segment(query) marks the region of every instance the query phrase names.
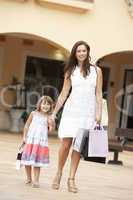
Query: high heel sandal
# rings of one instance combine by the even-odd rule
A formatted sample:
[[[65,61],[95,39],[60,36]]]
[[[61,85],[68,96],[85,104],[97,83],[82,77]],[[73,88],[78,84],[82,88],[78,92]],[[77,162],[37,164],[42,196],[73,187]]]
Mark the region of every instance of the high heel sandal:
[[[68,189],[69,192],[77,193],[78,191],[78,189],[75,184],[75,179],[73,178],[68,178],[68,183],[67,181]]]
[[[39,188],[40,187],[39,183],[33,183],[32,186],[34,188]]]
[[[27,185],[31,185],[32,184],[32,180],[26,180],[25,183]]]
[[[31,179],[27,179],[25,182],[26,185],[30,185],[32,182],[32,180]]]
[[[61,176],[62,178],[62,173],[57,173],[54,179],[52,184],[52,188],[58,190],[60,186]]]

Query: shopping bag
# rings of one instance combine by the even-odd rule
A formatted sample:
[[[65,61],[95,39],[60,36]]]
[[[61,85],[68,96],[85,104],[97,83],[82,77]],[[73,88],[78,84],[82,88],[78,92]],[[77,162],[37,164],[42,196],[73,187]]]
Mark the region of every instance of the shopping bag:
[[[16,168],[18,171],[21,167],[21,159],[23,151],[23,149],[25,145],[24,141],[20,146],[18,150],[17,156],[16,159]]]
[[[74,139],[73,144],[73,150],[80,152],[82,155],[84,150],[84,154],[88,154],[87,155],[89,154],[87,153],[88,151],[88,146],[87,148],[88,143],[88,133],[89,135],[88,131],[90,130],[81,128],[79,129],[78,130],[76,136]],[[87,152],[86,150],[87,149]]]
[[[107,129],[104,133],[104,129],[102,126],[102,130],[100,126],[95,126],[95,128],[91,130],[85,129],[79,129],[76,135],[76,139],[75,137],[73,144],[73,149],[76,151],[80,152],[81,156],[84,160],[89,161],[101,163],[106,163],[106,158],[105,154],[106,155],[108,151],[108,144]],[[100,134],[101,132],[101,131],[106,135],[106,152],[103,156],[103,152],[101,155],[99,151],[98,154],[94,154],[93,149],[95,150],[95,148],[92,148],[92,142],[93,138],[91,136],[91,142],[90,139],[90,132],[93,133],[94,131],[96,135],[96,132]],[[89,153],[89,142],[91,145],[91,149],[90,147],[91,151],[91,156]],[[94,143],[96,145],[97,145],[95,140]],[[100,140],[102,140],[101,137]]]
[[[100,127],[95,127],[95,128],[90,130],[89,133],[88,148],[88,156],[91,157],[107,157],[108,151],[108,137],[107,130],[104,129],[103,126],[98,126]]]

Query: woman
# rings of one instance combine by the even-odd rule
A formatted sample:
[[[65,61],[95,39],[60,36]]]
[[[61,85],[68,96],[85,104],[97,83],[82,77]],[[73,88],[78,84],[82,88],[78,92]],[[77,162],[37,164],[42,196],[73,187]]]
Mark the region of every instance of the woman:
[[[76,134],[79,128],[85,128],[89,129],[93,127],[95,122],[99,124],[101,120],[102,106],[102,73],[100,68],[95,66],[90,63],[90,47],[86,42],[82,41],[78,41],[73,47],[71,52],[70,57],[64,71],[65,72],[64,83],[62,90],[58,98],[52,117],[54,120],[56,117],[56,115],[65,102],[65,103],[60,123],[59,130],[58,134],[61,139],[61,145],[59,150],[58,167],[57,172],[52,185],[53,189],[59,189],[63,168],[69,153],[70,148],[73,140],[76,136]],[[77,193],[78,190],[75,184],[75,175],[79,164],[80,158],[80,153],[73,149],[71,157],[71,161],[69,177],[67,183],[69,192]],[[72,90],[69,96],[69,93],[72,86]]]

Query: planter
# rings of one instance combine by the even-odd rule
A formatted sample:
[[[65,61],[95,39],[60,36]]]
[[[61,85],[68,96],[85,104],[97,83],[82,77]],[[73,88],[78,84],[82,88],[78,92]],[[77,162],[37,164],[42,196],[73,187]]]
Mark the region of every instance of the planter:
[[[7,131],[9,131],[11,126],[11,122],[10,113],[11,112],[7,111],[0,110],[0,130]]]
[[[13,132],[21,132],[23,129],[24,125],[23,121],[21,117],[22,113],[26,110],[22,109],[16,109],[18,108],[14,109],[14,108],[10,110],[11,122],[11,126],[10,131]]]

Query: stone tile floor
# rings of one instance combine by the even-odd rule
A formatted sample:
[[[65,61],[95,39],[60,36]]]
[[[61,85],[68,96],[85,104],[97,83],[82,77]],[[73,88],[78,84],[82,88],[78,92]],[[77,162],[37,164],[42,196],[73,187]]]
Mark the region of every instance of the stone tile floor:
[[[37,189],[30,186],[26,186],[24,183],[25,173],[24,175],[24,170],[22,167],[18,172],[15,168],[15,162],[17,150],[21,140],[20,134],[16,134],[1,132],[0,135],[0,150],[1,154],[0,159],[0,200],[133,200],[133,152],[125,152],[120,154],[120,159],[124,162],[124,166],[105,165],[103,164],[94,163],[81,160],[77,175],[76,181],[79,189],[79,193],[77,194],[68,193],[66,184],[69,170],[70,160],[70,155],[65,167],[60,190],[56,191],[51,189],[51,184],[56,170],[57,158],[57,154],[59,146],[59,140],[54,137],[49,137],[50,154],[51,156],[50,158],[51,162],[49,167],[42,169],[41,173],[40,182],[41,187]],[[109,153],[108,159],[112,158],[112,153]]]

